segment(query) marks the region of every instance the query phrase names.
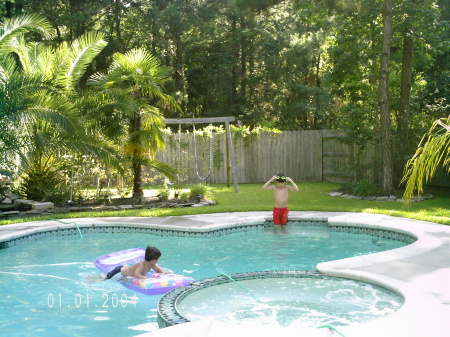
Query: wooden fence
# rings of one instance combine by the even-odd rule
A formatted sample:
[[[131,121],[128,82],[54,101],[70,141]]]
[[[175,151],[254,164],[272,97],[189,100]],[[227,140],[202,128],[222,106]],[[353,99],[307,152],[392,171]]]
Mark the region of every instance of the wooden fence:
[[[322,180],[326,181],[344,183],[357,180],[366,179],[373,182],[380,168],[381,163],[375,164],[375,146],[371,144],[364,148],[359,147],[355,144],[344,141],[345,133],[337,131],[331,132],[324,132],[322,136]]]
[[[352,163],[355,159],[355,148],[339,141],[340,134],[322,129],[321,131],[287,131],[277,134],[264,132],[258,135],[244,137],[233,135],[233,142],[238,183],[262,183],[266,181],[272,176],[280,172],[284,173],[295,181],[326,181],[341,182],[350,180],[354,175]],[[192,133],[165,135],[166,149],[158,153],[157,158],[179,169],[181,183],[197,183],[202,181],[198,176],[205,179],[210,173],[209,183],[232,183],[232,177],[227,170],[228,165],[225,133],[213,133],[212,138],[208,137],[196,136],[195,141]],[[364,160],[370,160],[370,155],[366,155]],[[157,173],[152,173],[153,177],[157,177]]]
[[[344,133],[339,131],[321,130],[312,131],[286,131],[277,134],[264,132],[260,134],[246,137],[232,134],[238,183],[263,183],[276,174],[282,172],[297,182],[308,181],[325,181],[343,183],[363,179],[372,180],[381,164],[376,158],[374,147],[367,147],[364,151],[343,141]],[[195,144],[192,132],[177,134],[165,135],[166,149],[157,153],[157,159],[169,164],[180,170],[179,182],[192,184],[202,182],[198,176],[205,178],[210,175],[207,181],[213,183],[226,183],[233,184],[232,172],[227,159],[227,142],[225,130],[220,133],[214,132],[212,138],[197,136]],[[450,175],[447,168],[439,168],[434,178],[428,185],[450,188]],[[146,176],[154,179],[154,183],[161,184],[165,179],[157,172],[146,169]],[[94,185],[99,181],[98,177],[91,174]],[[11,172],[2,170],[1,174],[11,176]]]

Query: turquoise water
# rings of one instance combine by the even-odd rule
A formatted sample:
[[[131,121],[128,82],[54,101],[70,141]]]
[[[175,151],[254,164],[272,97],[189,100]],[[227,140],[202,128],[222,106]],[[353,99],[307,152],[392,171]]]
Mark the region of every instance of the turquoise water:
[[[82,239],[78,236],[50,237],[0,250],[0,296],[2,304],[0,308],[0,331],[2,336],[98,336],[100,331],[110,336],[133,336],[158,329],[156,321],[156,307],[160,296],[148,296],[136,294],[114,281],[98,281],[99,272],[92,263],[100,255],[135,247],[156,246],[163,252],[159,264],[179,274],[184,274],[199,279],[224,273],[229,274],[252,271],[295,269],[314,269],[319,262],[388,250],[406,245],[402,242],[376,238],[366,235],[330,232],[327,228],[309,226],[304,228],[290,228],[288,234],[276,234],[270,229],[259,229],[212,238],[193,238],[144,234],[84,234]]]
[[[228,322],[240,325],[247,325],[256,323],[276,327],[307,328],[314,328],[325,325],[331,325],[335,327],[347,325],[351,323],[361,323],[375,318],[379,318],[392,314],[402,306],[404,301],[402,297],[391,292],[386,289],[370,284],[347,279],[328,277],[305,276],[298,278],[265,278],[240,280],[238,285],[233,282],[206,287],[191,293],[177,303],[177,310],[184,317],[191,321],[197,321],[205,318]]]

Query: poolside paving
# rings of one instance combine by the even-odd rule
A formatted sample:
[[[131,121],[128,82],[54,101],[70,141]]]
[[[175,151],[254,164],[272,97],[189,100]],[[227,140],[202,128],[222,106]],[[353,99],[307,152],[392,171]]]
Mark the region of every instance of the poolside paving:
[[[333,212],[293,212],[289,213],[291,219],[317,220],[327,220],[331,224],[340,225],[363,225],[368,227],[388,229],[410,233],[417,238],[417,242],[401,248],[374,254],[321,263],[317,267],[320,272],[332,276],[347,277],[384,286],[401,294],[406,298],[403,307],[391,316],[359,324],[355,324],[339,328],[340,333],[346,337],[450,337],[450,226],[415,220],[376,214]],[[51,220],[0,226],[0,242],[48,229],[73,227],[75,222],[79,227],[120,225],[132,225],[166,229],[177,229],[191,231],[198,231],[230,227],[237,224],[260,222],[271,217],[271,212],[238,212],[151,218],[121,217],[67,219],[59,221]],[[140,335],[138,337],[161,337],[184,336],[206,337],[229,336],[237,337],[250,335],[261,337],[277,335],[289,336],[341,336],[329,328],[321,329],[275,328],[262,325],[240,326],[209,320],[183,324]]]

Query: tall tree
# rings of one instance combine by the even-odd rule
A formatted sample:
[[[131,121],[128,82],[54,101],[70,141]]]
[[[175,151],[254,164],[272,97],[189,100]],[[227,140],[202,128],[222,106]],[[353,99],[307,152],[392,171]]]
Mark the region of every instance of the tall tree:
[[[392,0],[384,0],[384,6],[382,14],[383,18],[383,39],[381,55],[380,93],[381,132],[381,145],[383,169],[382,182],[382,189],[385,194],[390,194],[393,189],[393,172],[392,153],[391,130],[391,117],[389,91],[389,75],[390,53],[392,34]]]
[[[161,66],[158,59],[144,49],[134,49],[124,54],[119,53],[113,54],[113,62],[107,72],[94,74],[90,79],[88,83],[101,91],[112,102],[117,102],[114,106],[110,104],[104,108],[105,113],[113,114],[119,110],[127,120],[128,136],[122,146],[125,155],[129,158],[133,174],[133,198],[139,198],[143,197],[142,180],[143,165],[151,166],[172,177],[175,171],[168,166],[153,159],[155,152],[164,146],[161,130],[164,124],[160,111],[161,107],[172,107],[179,108],[171,96],[164,93],[163,85],[171,80],[169,69]]]
[[[437,24],[439,20],[439,11],[434,0],[414,0],[406,2],[400,2],[394,13],[397,17],[402,17],[402,20],[396,20],[395,29],[397,32],[397,45],[401,46],[401,71],[399,75],[399,85],[398,96],[394,102],[394,111],[396,131],[395,138],[394,159],[394,183],[399,183],[406,160],[413,154],[412,142],[415,142],[416,132],[422,127],[414,123],[415,117],[413,108],[416,103],[414,95],[419,91],[413,87],[420,88],[416,82],[426,83],[420,80],[423,75],[418,65],[431,56],[430,53],[438,52],[440,48],[433,49],[427,48],[428,42],[434,40],[438,41],[442,39],[442,29]]]
[[[403,31],[402,34],[403,43],[402,50],[401,78],[400,89],[400,102],[398,111],[396,114],[397,131],[398,143],[398,153],[408,154],[409,150],[409,126],[410,104],[412,81],[412,73],[413,51],[414,45],[413,30],[414,28],[410,26]]]
[[[75,21],[80,22],[80,27],[95,27],[107,35],[108,45],[90,66],[89,73],[97,69],[106,69],[114,52],[124,53],[130,49],[143,46],[161,59],[162,65],[174,68],[174,81],[164,87],[185,109],[182,114],[191,113],[197,116],[236,114],[241,122],[253,126],[260,124],[286,129],[342,127],[342,120],[361,141],[379,135],[380,122],[379,105],[379,57],[381,49],[381,14],[382,0],[237,0],[193,1],[171,0],[105,0],[101,1],[83,0],[69,6],[67,0],[47,0],[22,0],[14,2],[12,10],[33,10],[31,4],[51,18],[53,26],[59,28],[64,39],[70,37],[66,32],[76,31]],[[398,0],[393,9],[393,32],[390,83],[392,120],[393,162],[405,153],[397,147],[405,142],[397,141],[397,135],[418,127],[429,127],[422,117],[426,114],[432,120],[438,118],[442,100],[446,95],[448,39],[442,31],[448,28],[448,6],[445,0],[413,0],[414,6],[408,0]],[[411,82],[405,78],[400,85],[400,76],[402,49],[406,60],[412,60]],[[413,59],[410,58],[409,36],[413,39]],[[411,83],[410,104],[407,103],[408,82]],[[403,75],[408,73],[405,61]],[[397,170],[403,165],[396,163]]]

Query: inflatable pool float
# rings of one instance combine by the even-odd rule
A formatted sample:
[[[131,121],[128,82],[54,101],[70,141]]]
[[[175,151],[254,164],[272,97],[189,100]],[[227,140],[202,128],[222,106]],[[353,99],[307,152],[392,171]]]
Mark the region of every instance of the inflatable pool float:
[[[163,294],[179,286],[188,286],[195,281],[193,278],[185,276],[170,273],[168,274],[161,274],[155,273],[153,270],[146,274],[149,279],[140,279],[132,277],[125,277],[119,280],[122,285],[132,290],[148,295],[156,295]],[[145,248],[133,248],[101,256],[96,259],[94,263],[95,266],[104,273],[107,273],[119,265],[132,265],[140,261],[144,260],[145,254]]]

